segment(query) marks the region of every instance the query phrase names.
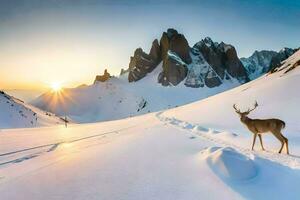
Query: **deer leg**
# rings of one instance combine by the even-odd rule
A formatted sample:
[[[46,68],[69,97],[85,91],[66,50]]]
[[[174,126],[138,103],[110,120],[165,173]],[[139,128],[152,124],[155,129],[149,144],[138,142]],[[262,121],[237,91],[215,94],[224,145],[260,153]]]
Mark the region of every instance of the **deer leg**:
[[[254,150],[255,140],[256,142],[257,133],[254,133],[253,139],[252,150]]]
[[[263,146],[262,138],[261,134],[258,134],[260,141],[261,146],[263,151],[265,150]]]
[[[283,138],[286,146],[286,150],[287,154],[289,154],[288,141],[288,139],[282,135]]]
[[[281,147],[278,153],[282,153],[281,152],[284,146],[285,142],[284,143],[284,138],[283,138],[281,133],[279,132],[272,132],[275,137],[281,142]]]
[[[281,147],[279,151],[280,154],[284,146],[284,143],[285,142],[281,141]]]

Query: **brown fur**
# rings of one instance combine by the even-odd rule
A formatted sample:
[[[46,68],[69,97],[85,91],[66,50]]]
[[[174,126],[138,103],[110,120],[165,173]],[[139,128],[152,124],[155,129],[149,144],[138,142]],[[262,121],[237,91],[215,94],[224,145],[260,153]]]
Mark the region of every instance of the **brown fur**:
[[[286,127],[285,126],[285,122],[279,119],[273,119],[275,118],[269,119],[252,119],[247,116],[250,112],[254,110],[258,105],[256,101],[254,108],[245,112],[242,112],[235,107],[237,106],[233,105],[233,106],[237,114],[238,113],[239,114],[241,122],[246,125],[249,130],[254,134],[252,148],[253,151],[255,145],[256,137],[259,136],[261,146],[264,151],[264,149],[262,139],[262,134],[269,132],[271,132],[281,143],[281,147],[279,151],[280,154],[284,146],[285,143],[286,147],[287,154],[289,154],[288,143],[288,139],[282,135],[281,130]]]

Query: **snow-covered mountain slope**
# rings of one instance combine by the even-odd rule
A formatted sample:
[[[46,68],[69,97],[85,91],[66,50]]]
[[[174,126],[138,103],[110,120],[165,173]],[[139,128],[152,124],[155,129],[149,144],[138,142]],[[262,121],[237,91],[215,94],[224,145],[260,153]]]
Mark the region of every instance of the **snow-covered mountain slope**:
[[[240,59],[247,71],[248,77],[249,75],[250,80],[253,80],[260,76],[261,76],[275,68],[281,65],[281,62],[286,59],[290,56],[297,51],[297,49],[285,48],[284,48],[277,52],[268,50],[256,51],[249,57],[247,58],[242,58]]]
[[[23,101],[13,97],[1,91],[0,92],[0,128],[16,128],[35,127],[44,126],[55,125],[63,123],[63,120],[51,113],[43,111],[30,105],[24,103]]]
[[[121,120],[91,124],[73,125],[67,128],[62,127],[54,127],[19,130],[2,130],[0,136],[0,191],[2,199],[65,199],[103,199],[145,200],[160,199],[169,200],[184,199],[255,199],[259,200],[268,199],[300,199],[300,140],[299,107],[300,95],[296,86],[300,84],[300,50],[291,57],[276,72],[264,76],[256,80],[228,91],[188,105],[159,112]],[[266,151],[262,151],[257,140],[255,151],[251,151],[252,134],[242,125],[232,107],[234,103],[242,110],[251,106],[256,99],[259,105],[249,116],[255,118],[266,118],[275,117],[283,120],[287,123],[283,133],[289,140],[290,155],[276,153],[281,145],[272,135],[264,135],[263,139]]]
[[[247,71],[248,75],[251,80],[253,80],[269,71],[270,65],[272,58],[278,53],[274,51],[265,50],[261,50],[263,51],[255,51],[250,57],[246,58],[242,58],[240,59],[242,62]]]
[[[144,78],[136,82],[129,83],[127,80],[128,73],[124,74],[119,78],[114,77],[105,82],[97,82],[93,85],[69,89],[64,89],[63,92],[59,93],[48,92],[32,102],[33,105],[40,108],[54,113],[63,117],[66,111],[67,116],[77,122],[92,122],[117,119],[146,113],[168,108],[174,107],[195,101],[218,93],[239,85],[239,81],[229,80],[225,80],[223,84],[218,87],[211,88],[203,87],[200,89],[189,88],[184,85],[184,83],[181,83],[175,87],[167,87],[157,84],[157,76],[162,70],[162,66],[160,65]]]

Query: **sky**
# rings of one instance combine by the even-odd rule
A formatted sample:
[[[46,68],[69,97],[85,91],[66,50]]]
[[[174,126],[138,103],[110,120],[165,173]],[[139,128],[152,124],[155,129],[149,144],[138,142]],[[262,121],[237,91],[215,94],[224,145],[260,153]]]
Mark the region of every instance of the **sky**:
[[[97,74],[101,74],[106,67],[111,74],[118,75],[122,67],[127,69],[130,58],[136,48],[141,47],[147,52],[149,51],[153,40],[160,37],[163,31],[171,27],[184,34],[191,46],[208,35],[215,41],[229,43],[235,46],[239,57],[249,56],[256,50],[279,50],[284,47],[290,47],[294,48],[300,46],[300,0],[264,0],[241,1],[235,0],[201,0],[195,1],[183,0],[134,0],[128,1],[116,0],[0,0],[0,89],[36,89],[47,88],[53,83],[59,82],[66,87],[73,87],[84,83],[91,84]]]

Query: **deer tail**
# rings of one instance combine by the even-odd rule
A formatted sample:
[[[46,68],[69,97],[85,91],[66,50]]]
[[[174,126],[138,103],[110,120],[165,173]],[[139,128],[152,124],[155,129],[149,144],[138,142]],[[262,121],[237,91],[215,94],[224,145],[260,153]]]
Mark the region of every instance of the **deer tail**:
[[[286,123],[284,121],[280,121],[282,122],[282,128],[283,130],[286,126]]]

